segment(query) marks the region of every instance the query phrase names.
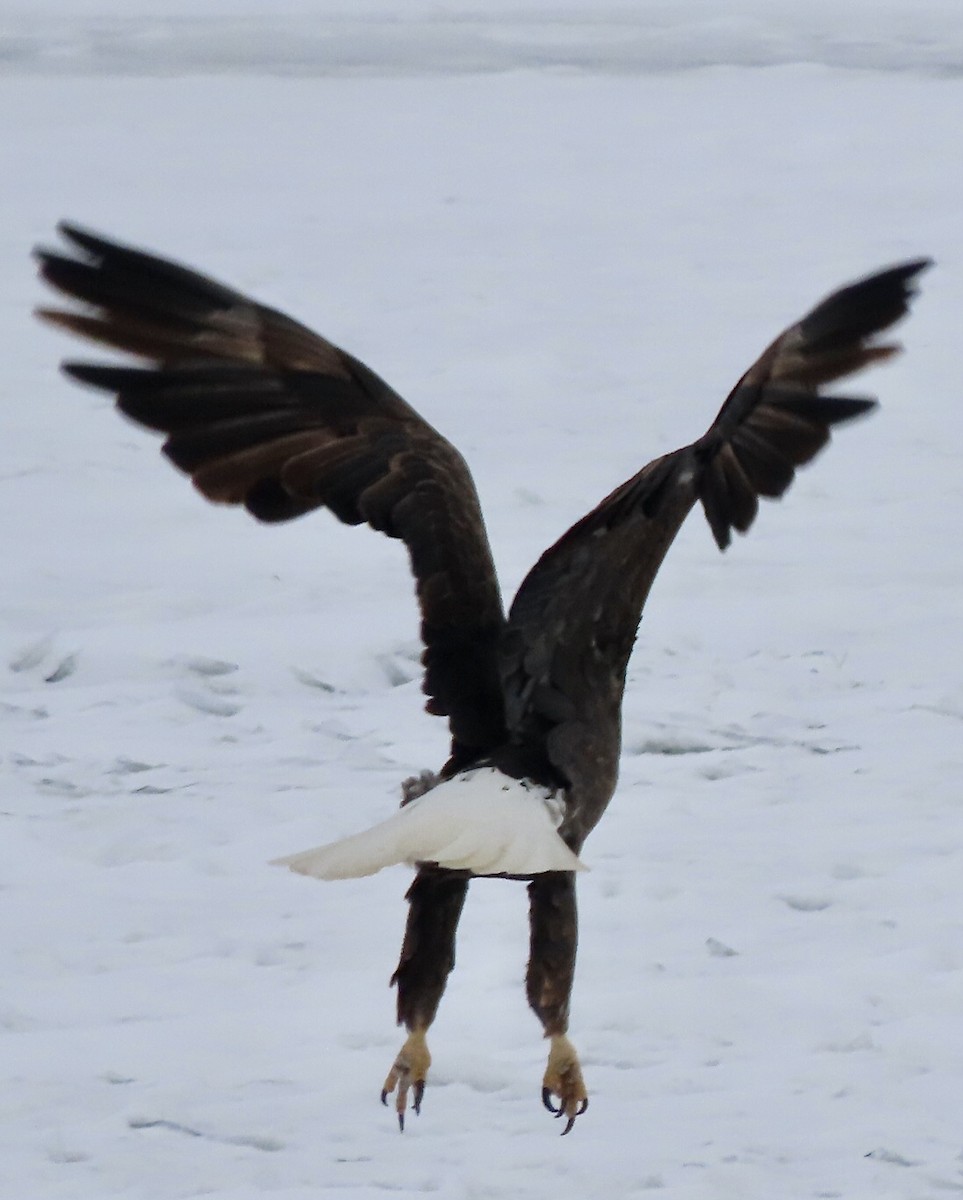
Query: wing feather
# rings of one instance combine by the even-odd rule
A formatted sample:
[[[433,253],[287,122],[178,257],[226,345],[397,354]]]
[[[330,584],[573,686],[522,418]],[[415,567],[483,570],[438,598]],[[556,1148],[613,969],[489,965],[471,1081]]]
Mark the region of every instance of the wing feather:
[[[894,355],[899,347],[870,340],[907,313],[915,278],[929,263],[917,259],[880,272],[837,291],[779,336],[740,379],[703,438],[651,463],[616,490],[549,549],[524,580],[511,607],[502,658],[507,724],[514,739],[547,745],[550,762],[562,784],[571,784],[603,806],[614,785],[619,747],[619,716],[625,671],[644,604],[669,546],[695,502],[700,500],[717,544],[725,550],[733,529],[744,534],[756,519],[759,497],[778,498],[789,488],[797,467],[809,462],[829,440],[832,427],[872,410],[875,400],[827,395],[820,390],[824,384]],[[574,847],[599,814],[583,813],[570,832]]]
[[[188,268],[65,224],[60,227],[71,252],[37,251],[42,278],[83,308],[39,310],[43,319],[87,339],[135,355],[148,364],[136,367],[68,362],[64,370],[80,382],[115,394],[119,410],[136,422],[167,434],[163,452],[212,502],[243,505],[259,520],[278,523],[323,506],[347,524],[365,524],[407,544],[421,610],[427,708],[448,717],[453,739],[452,770],[498,742],[505,731],[495,649],[504,624],[500,593],[474,482],[459,452],[367,366],[298,322]]]

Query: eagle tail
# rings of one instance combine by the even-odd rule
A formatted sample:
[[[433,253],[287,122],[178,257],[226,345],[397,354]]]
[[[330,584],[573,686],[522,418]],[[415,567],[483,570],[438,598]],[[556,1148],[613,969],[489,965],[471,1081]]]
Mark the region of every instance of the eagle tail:
[[[273,861],[275,865],[286,866],[297,873],[327,880],[368,876],[394,864],[433,864],[452,870],[464,870],[476,875],[507,875],[527,877],[551,871],[576,871],[585,867],[557,832],[561,809],[548,790],[504,775],[489,767],[467,771],[435,787],[372,828],[325,845]]]

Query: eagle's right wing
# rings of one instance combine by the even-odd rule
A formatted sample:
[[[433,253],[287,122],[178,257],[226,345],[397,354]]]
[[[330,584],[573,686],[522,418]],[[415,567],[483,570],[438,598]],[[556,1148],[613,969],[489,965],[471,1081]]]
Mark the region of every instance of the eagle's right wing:
[[[164,452],[211,502],[242,505],[259,520],[277,523],[325,506],[346,524],[364,524],[405,542],[415,578],[422,622],[424,683],[429,712],[449,716],[455,766],[499,741],[504,727],[495,651],[505,621],[497,580],[474,482],[460,453],[364,364],[297,322],[185,267],[109,241],[69,225],[61,225],[73,256],[39,250],[41,276],[85,308],[39,311],[48,322],[145,360],[148,366],[134,367],[69,363],[64,368],[74,379],[115,394],[118,408],[136,422],[166,434]]]

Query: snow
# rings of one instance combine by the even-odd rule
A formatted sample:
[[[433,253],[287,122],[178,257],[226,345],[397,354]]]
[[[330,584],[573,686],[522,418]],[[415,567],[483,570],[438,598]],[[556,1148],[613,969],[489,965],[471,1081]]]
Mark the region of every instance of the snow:
[[[487,5],[286,5],[284,20],[253,0],[206,5],[200,45],[191,4],[46,1],[2,14],[0,324],[4,341],[0,633],[3,800],[0,1193],[47,1200],[413,1194],[465,1197],[936,1197],[962,1189],[963,861],[959,412],[961,33],[955,2],[637,6]],[[394,811],[401,779],[445,759],[445,725],[420,711],[416,606],[399,546],[320,516],[271,530],[205,505],[159,456],[156,441],[56,374],[56,361],[90,354],[30,319],[42,296],[26,254],[63,216],[178,257],[299,316],[369,362],[461,447],[476,474],[506,595],[558,533],[644,462],[702,432],[734,379],[776,332],[833,287],[875,267],[926,252],[938,260],[902,336],[906,357],[856,382],[883,407],[835,443],[723,558],[697,515],[675,545],[650,601],[628,677],[621,789],[582,853],[580,956],[572,1024],[592,1103],[564,1141],[538,1103],[546,1049],[521,987],[527,944],[523,885],[476,882],[461,925],[458,963],[430,1039],[434,1061],[421,1116],[401,1135],[377,1093],[402,1040],[387,982],[400,946],[408,871],[316,887],[267,865],[290,848],[343,836]],[[342,49],[290,59],[316,19]]]
[[[783,0],[685,0],[657,0],[635,5],[565,0],[487,0],[473,4],[458,0],[287,0],[282,7],[259,0],[208,0],[200,7],[192,0],[72,0],[68,3],[7,0],[2,59],[7,73],[158,75],[241,73],[292,75],[443,74],[548,68],[609,73],[660,72],[719,64],[753,66],[806,62],[849,68],[919,71],[956,77],[963,71],[963,33],[957,0],[911,5],[902,0],[809,0],[804,6]]]

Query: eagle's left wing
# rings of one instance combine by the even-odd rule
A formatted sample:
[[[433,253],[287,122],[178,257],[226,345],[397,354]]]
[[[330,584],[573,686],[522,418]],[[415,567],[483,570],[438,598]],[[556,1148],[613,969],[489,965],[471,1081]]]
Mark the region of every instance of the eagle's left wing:
[[[145,360],[144,367],[73,363],[64,366],[74,379],[116,394],[118,409],[138,423],[165,433],[164,452],[210,501],[241,505],[263,522],[285,521],[323,506],[349,525],[362,523],[406,543],[415,580],[422,621],[424,684],[429,711],[449,717],[454,767],[500,741],[504,727],[495,651],[504,623],[500,593],[474,482],[460,453],[365,364],[289,317],[188,268],[65,224],[60,227],[73,253],[38,250],[42,278],[84,308],[40,310],[42,319]]]
[[[624,674],[645,600],[669,546],[695,502],[701,501],[717,544],[725,550],[733,529],[746,533],[756,516],[759,497],[780,497],[789,487],[797,467],[809,461],[829,440],[831,427],[871,410],[875,400],[823,394],[823,385],[898,353],[899,346],[872,341],[907,312],[914,279],[929,263],[920,259],[884,270],[835,292],[775,340],[738,382],[703,438],[649,464],[568,531],[539,561],[523,582],[512,605],[503,642],[502,666],[507,722],[511,736],[521,744],[544,745],[559,780],[606,802],[615,782]],[[599,813],[592,813],[586,827],[567,830],[576,851]]]

